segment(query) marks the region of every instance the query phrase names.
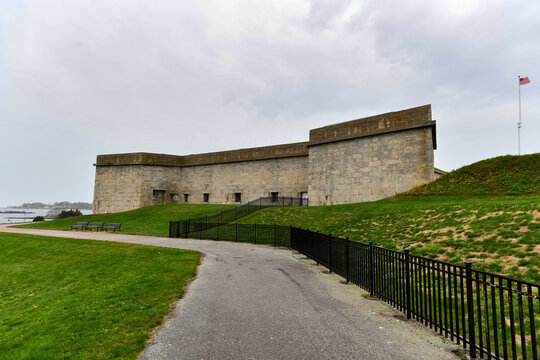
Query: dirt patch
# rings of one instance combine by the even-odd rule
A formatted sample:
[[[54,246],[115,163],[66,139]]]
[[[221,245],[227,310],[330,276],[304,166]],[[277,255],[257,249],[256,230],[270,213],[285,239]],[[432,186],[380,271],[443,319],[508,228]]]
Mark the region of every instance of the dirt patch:
[[[491,238],[494,236],[491,234],[487,234],[489,235],[484,235],[477,237],[474,238],[476,242],[477,241],[483,241]]]
[[[477,219],[479,220],[483,220],[487,219],[491,217],[502,215],[505,212],[501,211],[496,211],[498,212],[494,212],[488,213],[485,215]]]
[[[451,231],[455,233],[456,232],[456,228],[454,227],[446,227],[442,228],[433,230],[429,229],[420,231],[419,234],[428,235],[428,234],[431,235],[443,233],[446,233],[451,230]]]
[[[500,260],[502,260],[501,265],[504,268],[502,269],[507,269],[517,264],[520,259],[520,258],[517,257],[512,255],[508,255],[508,256],[501,257]],[[490,259],[491,261],[491,258],[487,258]]]

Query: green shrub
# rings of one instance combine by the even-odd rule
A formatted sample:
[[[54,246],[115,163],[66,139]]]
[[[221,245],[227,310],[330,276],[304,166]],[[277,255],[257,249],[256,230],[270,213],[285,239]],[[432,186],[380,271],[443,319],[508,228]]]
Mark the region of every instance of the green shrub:
[[[43,216],[38,216],[34,217],[32,221],[34,222],[38,222],[43,221],[45,220]]]
[[[82,216],[83,215],[81,211],[77,209],[75,210],[71,209],[67,211],[65,210],[61,211],[61,213],[55,218],[57,219],[61,219],[78,216]]]
[[[525,266],[529,265],[530,261],[527,259],[522,258],[522,259],[519,260],[517,264],[519,265],[517,266]]]

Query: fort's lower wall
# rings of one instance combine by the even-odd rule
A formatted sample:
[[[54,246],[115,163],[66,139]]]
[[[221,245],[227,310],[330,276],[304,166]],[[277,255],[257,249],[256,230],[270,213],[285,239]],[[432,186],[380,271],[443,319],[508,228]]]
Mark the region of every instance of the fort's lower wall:
[[[182,177],[180,183],[180,195],[189,194],[189,202],[198,203],[203,203],[205,193],[209,194],[209,203],[230,204],[235,204],[235,193],[241,193],[241,204],[262,197],[269,197],[272,192],[277,192],[278,196],[299,197],[300,192],[308,192],[308,156],[241,162],[233,163],[186,167],[182,168]]]
[[[109,213],[129,210],[145,206],[178,203],[185,203],[185,194],[189,203],[241,204],[262,197],[268,197],[273,192],[277,192],[278,196],[299,197],[300,193],[308,191],[308,156],[295,157],[230,163],[179,167],[167,166],[141,165],[96,166],[93,213]],[[236,202],[235,193],[241,193],[241,202]],[[207,203],[204,194],[209,194]],[[160,191],[157,197],[154,190]]]
[[[326,205],[373,201],[388,197],[434,179],[433,161],[433,144],[431,127],[421,128],[323,144],[309,147],[309,168],[310,174],[309,201],[310,205]]]

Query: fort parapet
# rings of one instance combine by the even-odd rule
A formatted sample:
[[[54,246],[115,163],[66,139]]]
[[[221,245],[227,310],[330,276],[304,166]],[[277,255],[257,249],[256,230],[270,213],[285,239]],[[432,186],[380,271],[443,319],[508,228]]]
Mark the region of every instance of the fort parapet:
[[[433,151],[436,147],[435,121],[431,120],[431,105],[427,105],[414,108],[331,125],[311,130],[307,142],[180,156],[175,155],[144,153],[97,155],[93,209],[95,214],[123,211],[150,205],[177,203],[244,203],[259,197],[278,196],[309,198],[309,205],[340,204],[376,200],[393,195],[434,179]]]

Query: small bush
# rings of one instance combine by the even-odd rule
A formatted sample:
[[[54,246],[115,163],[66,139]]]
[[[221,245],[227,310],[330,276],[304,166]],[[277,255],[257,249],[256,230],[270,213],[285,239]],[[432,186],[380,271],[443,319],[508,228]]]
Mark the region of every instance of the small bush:
[[[67,211],[65,210],[61,211],[61,213],[55,218],[57,219],[61,219],[78,216],[82,216],[83,215],[81,211],[77,209],[75,210],[71,209]]]
[[[519,260],[517,264],[519,265],[517,266],[525,266],[529,265],[530,261],[527,259],[522,258],[522,259]]]
[[[34,217],[32,221],[34,222],[38,222],[43,221],[45,220],[43,216],[38,216]]]

